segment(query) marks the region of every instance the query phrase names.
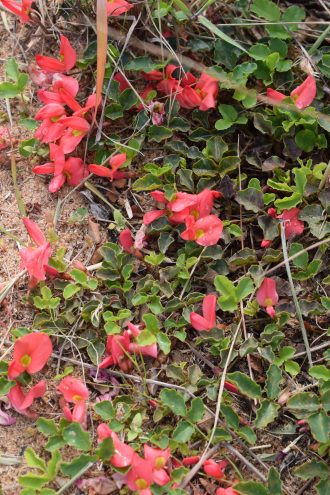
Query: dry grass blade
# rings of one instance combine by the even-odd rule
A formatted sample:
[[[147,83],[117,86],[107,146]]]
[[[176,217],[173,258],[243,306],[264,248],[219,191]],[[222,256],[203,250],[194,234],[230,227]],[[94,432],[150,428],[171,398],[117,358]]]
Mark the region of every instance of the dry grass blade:
[[[101,101],[101,97],[103,85],[107,55],[107,40],[108,36],[107,15],[106,9],[107,1],[105,0],[97,0],[97,18],[96,22],[97,26],[97,68],[96,91],[96,101],[99,102]],[[93,119],[93,124],[96,119],[97,108],[96,104]]]

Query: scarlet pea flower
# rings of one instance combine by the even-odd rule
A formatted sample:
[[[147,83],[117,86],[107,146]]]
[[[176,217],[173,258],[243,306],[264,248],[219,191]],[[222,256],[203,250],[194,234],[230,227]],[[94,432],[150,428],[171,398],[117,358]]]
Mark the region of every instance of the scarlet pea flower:
[[[8,394],[8,398],[11,405],[17,412],[30,418],[35,419],[37,416],[37,414],[29,410],[30,407],[35,399],[41,397],[45,394],[46,390],[46,382],[43,380],[38,383],[29,389],[30,390],[25,394],[20,384],[16,383],[15,387],[12,387]]]
[[[276,284],[275,280],[270,278],[266,277],[262,282],[256,294],[257,301],[259,305],[265,307],[267,312],[272,319],[276,315],[274,307],[278,302],[279,298],[276,289]]]
[[[294,237],[303,233],[304,229],[304,223],[298,217],[301,210],[298,208],[290,208],[292,209],[282,211],[284,212],[276,218],[281,218],[284,222],[284,227],[285,235],[286,239],[290,239]]]
[[[16,15],[20,17],[20,22],[22,23],[26,23],[30,21],[31,20],[29,16],[31,11],[31,7],[33,0],[22,0],[22,3],[17,2],[14,0],[0,0],[4,7],[5,7],[10,11]]]
[[[21,268],[26,268],[30,276],[30,287],[34,286],[40,281],[45,280],[48,263],[51,253],[51,247],[43,234],[35,222],[27,218],[23,218],[23,222],[32,240],[36,243],[37,247],[29,247],[20,249],[19,252],[21,259]]]
[[[219,92],[219,85],[217,79],[203,72],[196,84],[193,84],[193,88],[189,83],[194,80],[190,77],[182,91],[178,93],[177,100],[182,108],[192,109],[198,106],[201,111],[205,111],[216,106],[216,99]]]
[[[106,368],[113,365],[117,365],[125,372],[129,371],[132,366],[130,359],[126,356],[129,352],[130,339],[131,337],[129,332],[125,331],[122,335],[112,335],[108,336],[107,340],[106,349],[108,356],[103,359],[99,366],[101,368]]]
[[[164,450],[156,449],[150,447],[144,443],[144,458],[148,461],[152,461],[153,465],[153,481],[159,485],[162,486],[168,483],[170,479],[167,473],[164,468],[171,454],[170,447]]]
[[[38,96],[40,100],[45,104],[53,103],[66,104],[71,110],[76,111],[81,109],[81,107],[75,99],[79,89],[79,85],[77,80],[75,78],[61,74],[55,74],[53,80],[51,91],[43,89],[38,91]]]
[[[126,77],[122,74],[118,72],[113,78],[113,79],[119,83],[119,91],[122,92],[126,89],[130,88],[130,85],[129,85]]]
[[[193,456],[185,457],[182,461],[183,466],[189,466],[194,465],[198,463],[200,459],[200,456],[196,455],[197,456]]]
[[[76,51],[71,45],[69,41],[65,36],[61,35],[60,38],[60,60],[48,56],[36,55],[36,61],[40,68],[48,72],[62,73],[68,71],[73,68],[76,62]]]
[[[102,177],[107,177],[111,180],[124,178],[126,176],[124,172],[121,172],[117,170],[125,163],[126,159],[126,153],[122,153],[113,156],[109,161],[109,163],[111,168],[106,167],[102,165],[92,164],[88,167],[89,172]]]
[[[69,157],[66,161],[65,159],[63,151],[60,147],[55,144],[50,144],[50,156],[51,162],[40,165],[33,168],[33,172],[39,175],[47,174],[55,174],[49,185],[49,191],[54,192],[58,191],[63,186],[65,182],[74,187],[80,184],[84,177],[88,175],[87,171],[81,158]]]
[[[130,230],[127,228],[120,232],[119,238],[119,242],[122,247],[124,251],[135,256],[139,258],[143,257],[142,256],[141,252],[137,249],[135,248],[134,243],[134,239]]]
[[[194,329],[201,331],[209,331],[216,326],[216,310],[217,298],[213,293],[204,297],[203,302],[202,308],[203,316],[199,315],[200,314],[194,312],[190,313],[190,322]]]
[[[85,419],[86,413],[86,400],[88,400],[89,394],[87,387],[79,380],[71,376],[66,376],[60,383],[58,387],[59,392],[63,394],[64,398],[64,402],[62,405],[62,409],[65,417],[68,421],[72,422],[76,422],[83,423]],[[68,403],[73,403],[74,405],[72,412],[68,404]]]
[[[110,437],[113,441],[115,452],[113,456],[108,461],[115,467],[120,468],[124,468],[130,466],[132,462],[133,457],[135,453],[133,449],[128,445],[121,441],[116,433],[111,430],[104,422],[98,426],[97,431],[98,438],[99,442],[105,439]]]
[[[196,222],[193,216],[189,215],[185,220],[186,226],[186,230],[180,234],[183,240],[194,240],[198,244],[202,246],[209,246],[217,244],[217,243],[221,237],[223,229],[223,223],[218,217],[214,215],[210,215],[200,218]]]
[[[227,465],[227,461],[223,461],[217,462],[212,459],[207,459],[203,464],[203,468],[205,473],[212,477],[216,479],[221,479],[225,477],[223,470]]]
[[[264,239],[261,243],[261,247],[263,248],[267,248],[271,245],[271,241],[269,240]]]
[[[152,357],[156,359],[158,355],[158,350],[157,345],[156,343],[142,346],[137,343],[133,342],[130,342],[128,349],[130,353],[137,354],[141,353],[143,355]],[[128,332],[129,335],[134,337],[135,338],[139,336],[141,332],[141,331],[138,326],[135,325],[130,322],[127,322]]]
[[[13,359],[9,365],[8,372],[8,376],[11,380],[15,378],[25,371],[30,374],[33,374],[38,372],[44,367],[52,353],[52,345],[50,337],[46,334],[38,332],[34,332],[23,336],[17,339],[14,345]]]
[[[121,15],[126,12],[133,8],[135,6],[124,0],[107,0],[106,11],[107,9],[107,16],[110,16],[115,17]]]
[[[313,75],[308,75],[304,82],[296,88],[290,93],[291,98],[293,99],[294,103],[298,109],[303,109],[309,106],[313,101],[316,95],[316,83],[315,79]],[[267,88],[267,97],[275,102],[278,101],[282,101],[287,96],[279,92],[270,88]]]
[[[89,130],[90,126],[86,119],[80,117],[74,116],[70,117],[66,117],[61,120],[61,122],[67,129],[63,134],[60,140],[59,145],[65,154],[72,153],[87,133]]]
[[[240,494],[231,487],[223,488],[221,487],[216,490],[216,495],[238,495]]]
[[[154,483],[153,462],[152,460],[147,460],[142,458],[136,453],[134,453],[131,464],[131,468],[125,477],[125,481],[129,489],[134,491],[138,491],[144,495],[151,493],[149,489],[152,483]]]

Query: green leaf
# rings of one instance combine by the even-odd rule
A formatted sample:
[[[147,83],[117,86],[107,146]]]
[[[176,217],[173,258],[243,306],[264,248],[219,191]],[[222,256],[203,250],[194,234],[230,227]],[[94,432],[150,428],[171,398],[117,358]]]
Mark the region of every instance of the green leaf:
[[[55,479],[57,475],[59,466],[59,462],[61,461],[61,456],[60,452],[57,450],[52,453],[51,459],[48,461],[47,466],[47,475],[49,480],[51,481]]]
[[[260,483],[252,481],[244,481],[236,484],[235,485],[235,491],[243,495],[268,495],[268,493],[265,487]]]
[[[68,299],[72,298],[75,294],[81,290],[81,287],[78,285],[69,283],[64,289],[63,294],[64,299]]]
[[[16,382],[7,380],[7,378],[1,377],[0,378],[0,396],[4,396],[7,395],[11,388],[15,386],[16,384]]]
[[[84,431],[79,423],[74,422],[64,428],[62,433],[64,441],[69,445],[78,449],[79,450],[88,451],[91,446],[91,441],[90,436],[88,432]]]
[[[5,70],[7,77],[13,81],[15,84],[18,80],[19,76],[19,72],[18,65],[15,59],[13,58],[9,58],[6,63],[5,66]]]
[[[239,301],[243,300],[246,297],[253,292],[254,286],[252,279],[248,277],[244,277],[238,284],[236,288],[235,289],[236,295],[236,299]]]
[[[187,410],[183,397],[176,391],[172,389],[163,389],[160,393],[160,398],[165,406],[169,408],[172,412],[178,416],[186,416]]]
[[[115,120],[120,118],[123,117],[124,114],[122,105],[118,103],[111,103],[110,105],[106,107],[105,112],[105,116],[112,120]]]
[[[299,268],[305,269],[307,267],[309,258],[308,256],[308,252],[302,252],[302,254],[298,256],[292,261],[295,266]],[[303,250],[304,246],[300,243],[295,243],[294,241],[291,246],[289,251],[289,255],[290,257]]]
[[[287,405],[288,409],[300,419],[304,419],[318,410],[320,406],[320,402],[318,398],[314,393],[308,392],[301,392],[296,394],[288,400]]]
[[[45,473],[47,469],[45,461],[36,454],[32,447],[29,447],[25,450],[24,455],[26,462],[29,467],[38,469]]]
[[[317,477],[321,479],[327,479],[329,476],[329,468],[325,462],[319,461],[313,459],[313,460],[307,462],[298,467],[294,472],[295,475],[304,480],[307,480],[312,478]]]
[[[187,417],[194,423],[199,421],[203,418],[205,410],[205,407],[203,402],[201,398],[197,397],[193,399],[191,403],[191,407],[188,412]]]
[[[313,150],[316,142],[317,137],[314,132],[308,129],[303,129],[298,132],[295,137],[295,141],[298,147],[302,150],[306,152],[309,152]]]
[[[115,453],[115,449],[114,447],[112,438],[108,437],[110,438],[105,438],[99,445],[96,453],[98,458],[105,462],[109,460],[113,455]]]
[[[217,291],[221,294],[227,297],[231,297],[235,299],[236,297],[236,293],[234,284],[225,276],[223,275],[217,275],[214,280],[214,284]]]
[[[16,97],[19,93],[19,91],[17,85],[9,82],[2,82],[4,83],[0,83],[0,98],[11,98]]]
[[[236,201],[246,209],[246,210],[255,212],[256,213],[263,209],[264,205],[263,196],[262,192],[254,188],[248,188],[238,192],[236,196]]]
[[[80,456],[75,458],[69,462],[65,462],[61,463],[61,470],[65,476],[67,476],[71,478],[75,476],[86,467],[89,463],[94,461],[96,457],[89,456],[91,455],[81,454]]]
[[[285,371],[291,375],[293,377],[295,377],[300,371],[300,366],[297,362],[290,360],[289,360],[284,363],[284,365]]]
[[[48,481],[48,477],[44,475],[39,475],[31,473],[28,474],[23,476],[18,476],[18,480],[21,486],[28,488],[32,488],[36,490],[40,489],[44,485],[49,482]]]
[[[141,191],[150,191],[158,189],[163,187],[163,183],[161,179],[157,178],[152,174],[146,174],[135,181],[133,185],[133,190],[140,192]]]
[[[131,88],[127,88],[120,94],[119,98],[119,102],[123,109],[124,110],[129,110],[140,102],[136,94]]]
[[[311,430],[313,437],[319,442],[324,443],[329,441],[330,429],[330,417],[323,411],[312,415],[307,420]]]
[[[272,467],[271,467],[268,473],[268,477],[267,482],[269,493],[272,495],[282,495],[282,484],[280,475],[276,468]]]
[[[228,380],[233,382],[238,388],[240,392],[248,397],[253,398],[261,398],[261,390],[260,386],[243,373],[239,372],[228,373],[227,376]]]
[[[310,368],[308,372],[310,376],[314,377],[315,379],[320,380],[329,381],[330,379],[330,370],[327,366],[323,365],[315,365]]]
[[[171,341],[167,335],[163,332],[158,332],[156,336],[159,347],[162,352],[166,355],[170,353],[171,347]]]
[[[269,399],[277,399],[279,394],[279,387],[282,377],[282,373],[278,366],[274,365],[276,364],[271,364],[266,374],[267,376],[266,385],[265,387],[267,395]]]
[[[149,127],[148,132],[149,140],[151,141],[155,141],[159,143],[164,140],[168,139],[173,136],[173,131],[169,128],[162,126],[153,125]]]
[[[94,406],[94,410],[104,421],[108,421],[114,418],[115,416],[115,411],[111,402],[107,400],[96,403]]]
[[[289,209],[294,207],[301,203],[302,201],[302,197],[300,193],[296,192],[295,192],[290,196],[285,198],[279,199],[278,199],[274,202],[275,206],[281,209],[281,210],[285,209]]]
[[[281,16],[281,12],[278,6],[273,2],[269,0],[254,0],[250,10],[260,17],[265,19],[269,21],[279,21]]]
[[[260,407],[257,411],[256,416],[254,423],[257,428],[264,428],[275,419],[277,418],[279,409],[280,409],[280,405],[276,404],[272,402],[267,399],[261,401]]]
[[[175,429],[173,433],[173,440],[174,440],[179,443],[185,443],[189,441],[191,437],[195,430],[194,428],[191,424],[186,421],[181,421]]]
[[[152,345],[152,344],[156,343],[157,340],[155,335],[149,330],[147,329],[143,329],[136,339],[138,344],[142,346]]]

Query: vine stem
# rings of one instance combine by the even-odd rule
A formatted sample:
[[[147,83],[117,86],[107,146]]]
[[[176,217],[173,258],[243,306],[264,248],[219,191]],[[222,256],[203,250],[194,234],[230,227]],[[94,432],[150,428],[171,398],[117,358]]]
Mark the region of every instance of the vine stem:
[[[300,327],[304,342],[307,356],[310,368],[313,364],[313,363],[307,334],[298,300],[295,289],[292,277],[288,255],[287,247],[286,243],[285,230],[282,220],[280,223],[282,248],[283,252],[284,262],[293,299],[297,315],[299,321]]]
[[[205,246],[202,250],[191,271],[189,274],[189,278],[187,279],[179,297],[180,301],[182,299],[185,292],[192,276],[194,273],[200,261],[202,256],[204,253],[206,249],[206,247]]]

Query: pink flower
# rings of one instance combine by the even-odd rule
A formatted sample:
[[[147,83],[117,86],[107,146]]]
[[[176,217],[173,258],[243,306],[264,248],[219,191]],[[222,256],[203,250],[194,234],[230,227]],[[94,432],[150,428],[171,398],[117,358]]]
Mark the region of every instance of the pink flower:
[[[60,38],[60,60],[54,58],[40,55],[36,55],[36,61],[40,68],[48,72],[56,72],[61,73],[66,72],[73,68],[76,62],[76,51],[71,45],[69,41],[65,36],[61,35]]]
[[[212,459],[207,459],[203,464],[203,468],[205,473],[212,477],[216,479],[221,479],[225,477],[223,470],[227,465],[228,463],[225,461],[221,461],[217,463],[217,462]]]
[[[9,146],[8,137],[8,132],[7,128],[4,127],[0,127],[0,150],[4,149]]]
[[[308,75],[301,85],[299,86],[290,93],[290,95],[298,109],[303,109],[309,106],[313,101],[316,95],[316,83],[315,79],[313,75]],[[287,96],[279,92],[270,88],[267,88],[267,97],[275,102],[278,101],[282,101]]]
[[[290,239],[294,237],[303,233],[304,229],[304,223],[298,217],[301,210],[298,208],[290,208],[292,209],[282,211],[284,212],[276,218],[280,218],[284,221],[284,225],[285,235],[286,239]]]
[[[202,308],[203,316],[200,315],[194,312],[190,313],[190,322],[194,329],[201,331],[209,331],[216,326],[216,312],[217,296],[211,294],[204,297],[203,302]]]
[[[135,247],[134,243],[134,239],[130,230],[127,228],[120,232],[119,238],[119,242],[122,247],[124,251],[137,257],[137,258],[141,258],[142,256],[141,252],[137,249]]]
[[[41,101],[45,104],[54,103],[66,104],[71,110],[76,111],[80,110],[82,108],[79,104],[75,99],[79,89],[79,85],[77,80],[72,77],[66,76],[62,74],[55,74],[53,80],[51,91],[49,91],[42,89],[38,91],[38,96]]]
[[[135,454],[134,449],[120,440],[117,434],[112,431],[106,424],[103,423],[98,426],[97,431],[98,438],[99,442],[105,439],[110,437],[113,441],[115,452],[113,456],[108,461],[115,467],[120,468],[124,468],[130,466],[132,462],[133,457]]]
[[[152,121],[153,124],[158,126],[162,124],[164,121],[165,117],[165,113],[164,104],[159,102],[152,102],[148,105],[148,109],[151,113],[151,117]]]
[[[167,450],[154,449],[145,444],[144,445],[144,458],[148,461],[152,461],[153,465],[153,480],[157,485],[163,486],[168,483],[170,479],[167,473],[164,468],[171,454],[170,448],[165,449]]]
[[[145,356],[149,356],[154,358],[156,359],[158,355],[158,350],[157,345],[156,343],[148,345],[142,346],[137,343],[133,342],[131,342],[128,348],[129,352],[133,353],[134,354],[138,354],[140,353]],[[128,334],[134,337],[135,338],[139,336],[141,332],[141,331],[137,326],[132,324],[131,322],[127,322],[128,329]]]
[[[200,459],[200,456],[198,455],[194,456],[185,457],[182,461],[182,465],[185,466],[189,466],[194,465],[198,463]]]
[[[124,0],[107,0],[107,15],[115,17],[123,14],[133,8],[135,6]]]
[[[11,380],[15,378],[25,371],[30,374],[33,374],[38,372],[44,367],[52,353],[52,344],[49,336],[43,333],[35,332],[22,336],[16,340],[14,345],[13,360],[10,362],[8,370],[8,376]]]
[[[26,268],[30,276],[30,286],[32,287],[42,280],[45,280],[46,276],[46,269],[51,253],[51,247],[43,234],[35,222],[27,218],[23,218],[24,224],[28,231],[30,237],[37,245],[37,247],[20,248],[19,252],[21,259],[21,268]]]
[[[181,237],[185,240],[194,240],[198,244],[204,246],[209,246],[217,244],[217,243],[221,237],[223,229],[223,223],[217,216],[213,215],[209,215],[201,218],[196,221],[192,215],[188,215],[185,221],[186,225],[186,230],[181,233]]]
[[[123,172],[119,172],[118,170],[126,161],[126,153],[122,153],[113,156],[109,161],[110,166],[111,168],[106,167],[102,165],[92,164],[88,167],[89,172],[102,177],[108,177],[111,181],[115,179],[120,179],[126,177],[126,174]]]
[[[32,387],[31,387],[29,391],[25,394],[20,384],[16,383],[16,385],[9,391],[8,396],[9,401],[12,407],[19,413],[33,419],[36,418],[37,414],[29,410],[30,407],[35,399],[41,397],[45,394],[46,390],[46,382],[43,380],[38,383]]]
[[[180,85],[180,81],[173,76],[173,73],[179,68],[172,64],[168,64],[165,70],[165,79],[162,72],[160,72],[161,78],[160,82],[157,85],[157,90],[167,95],[178,92],[179,94],[182,90],[182,87]],[[152,71],[147,73],[147,77],[153,75],[153,77],[159,77],[158,71]],[[152,79],[155,80],[157,79]]]
[[[129,489],[135,491],[139,491],[148,489],[154,481],[153,466],[153,461],[141,458],[138,454],[134,453],[132,458],[131,467],[130,471],[126,474],[125,480]]]
[[[60,383],[58,387],[59,392],[63,394],[64,398],[64,402],[62,408],[64,415],[67,420],[71,422],[77,422],[82,423],[85,421],[86,413],[86,401],[88,400],[89,394],[87,387],[79,380],[71,376],[67,376]],[[69,409],[68,403],[73,403],[74,405],[73,410]]]
[[[273,306],[277,304],[279,299],[276,289],[276,283],[274,279],[268,278],[266,277],[262,282],[256,294],[257,301],[260,306],[265,307],[267,312],[271,318],[274,318],[276,314]]]

